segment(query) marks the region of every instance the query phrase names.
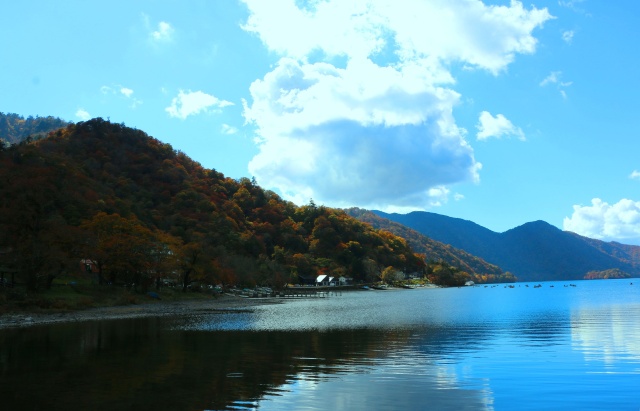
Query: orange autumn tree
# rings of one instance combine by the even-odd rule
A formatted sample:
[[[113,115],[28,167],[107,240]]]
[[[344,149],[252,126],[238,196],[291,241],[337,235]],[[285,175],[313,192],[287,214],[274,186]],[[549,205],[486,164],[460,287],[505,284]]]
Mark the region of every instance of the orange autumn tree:
[[[80,226],[88,233],[85,245],[86,257],[94,261],[98,268],[101,283],[105,279],[114,284],[118,282],[132,285],[136,288],[140,287],[147,288],[153,280],[158,278],[161,274],[160,269],[164,272],[173,272],[175,267],[174,260],[174,250],[181,242],[165,233],[158,233],[143,226],[135,216],[127,218],[122,217],[118,214],[108,214],[104,212],[99,212],[90,220],[85,222]]]

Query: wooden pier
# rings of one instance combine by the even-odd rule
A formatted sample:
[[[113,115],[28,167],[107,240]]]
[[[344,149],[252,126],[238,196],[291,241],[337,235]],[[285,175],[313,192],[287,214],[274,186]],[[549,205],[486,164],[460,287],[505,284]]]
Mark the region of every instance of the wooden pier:
[[[294,287],[292,288],[286,288],[282,290],[276,290],[269,293],[256,290],[247,290],[232,292],[230,294],[240,297],[251,298],[277,298],[290,299],[313,298],[327,298],[331,296],[342,296],[342,290],[336,289],[328,289],[326,288],[318,289],[318,287]]]

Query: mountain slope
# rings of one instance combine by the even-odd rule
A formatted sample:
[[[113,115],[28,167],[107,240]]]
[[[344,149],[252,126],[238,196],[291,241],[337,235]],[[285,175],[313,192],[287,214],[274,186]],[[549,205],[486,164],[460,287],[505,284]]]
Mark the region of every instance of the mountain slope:
[[[634,276],[640,276],[640,247],[605,242],[585,238],[574,233],[564,232],[543,221],[531,222],[502,233],[496,233],[471,222],[426,212],[415,212],[404,215],[375,211],[379,215],[412,228],[431,238],[464,250],[504,269],[513,273],[522,281],[565,280],[582,279],[588,272],[608,270],[616,268]]]
[[[88,260],[98,271],[99,281],[150,286],[151,282],[170,277],[185,287],[194,280],[212,284],[262,285],[281,286],[285,283],[315,278],[320,274],[352,277],[356,280],[372,281],[388,266],[407,272],[424,272],[425,261],[413,252],[403,239],[385,231],[380,231],[349,216],[344,211],[312,204],[299,207],[262,188],[247,178],[235,180],[203,167],[180,152],[140,131],[99,119],[69,125],[50,133],[47,137],[0,149],[0,199],[0,214],[0,265],[18,273],[16,279],[32,290],[49,285],[55,276],[77,272],[80,259]]]
[[[390,232],[407,240],[407,241],[414,251],[425,254],[427,260],[436,261],[443,261],[450,265],[458,268],[471,274],[481,274],[499,275],[503,274],[502,270],[497,266],[489,263],[465,251],[432,239],[422,234],[417,231],[399,223],[383,218],[371,211],[355,208],[351,208],[346,210],[348,214],[362,221],[370,224],[377,229],[382,229]]]
[[[500,235],[473,222],[466,220],[444,216],[439,214],[427,212],[413,212],[406,214],[389,214],[379,211],[374,210],[373,212],[381,217],[397,222],[413,229],[435,240],[465,251],[473,255],[480,257],[493,264],[501,265],[495,262],[496,258],[495,254],[496,250],[492,245],[499,241]],[[506,268],[501,266],[502,269],[509,270]]]

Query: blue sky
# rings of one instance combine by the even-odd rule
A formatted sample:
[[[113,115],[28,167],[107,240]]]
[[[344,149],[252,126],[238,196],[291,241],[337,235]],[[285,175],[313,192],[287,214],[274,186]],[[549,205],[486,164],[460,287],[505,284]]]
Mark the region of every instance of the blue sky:
[[[75,122],[98,116],[142,130],[231,178],[255,177],[259,184],[300,205],[310,201],[336,207],[354,206],[400,212],[425,210],[474,221],[498,233],[536,219],[591,237],[640,245],[640,128],[636,98],[640,89],[637,17],[640,3],[629,1],[606,2],[590,0],[481,1],[477,0],[263,1],[73,1],[56,2],[28,0],[4,4],[0,19],[0,111],[25,115],[56,116]]]

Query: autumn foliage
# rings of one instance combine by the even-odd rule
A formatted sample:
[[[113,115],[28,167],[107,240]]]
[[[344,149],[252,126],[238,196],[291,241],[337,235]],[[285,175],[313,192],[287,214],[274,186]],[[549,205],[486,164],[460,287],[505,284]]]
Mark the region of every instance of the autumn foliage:
[[[402,272],[425,274],[424,256],[415,254],[404,239],[359,221],[342,211],[310,203],[300,207],[283,200],[275,193],[261,188],[249,178],[235,180],[203,167],[180,152],[140,131],[97,118],[53,131],[45,138],[2,147],[0,154],[0,251],[0,268],[17,273],[17,279],[33,290],[50,285],[53,278],[60,275],[87,275],[78,268],[80,260],[91,260],[96,281],[105,284],[132,284],[142,290],[165,283],[176,283],[186,289],[192,283],[250,286],[258,284],[278,287],[288,283],[311,281],[319,274],[350,277],[357,281],[377,280],[385,268],[390,266]]]

